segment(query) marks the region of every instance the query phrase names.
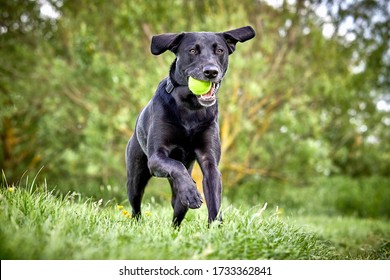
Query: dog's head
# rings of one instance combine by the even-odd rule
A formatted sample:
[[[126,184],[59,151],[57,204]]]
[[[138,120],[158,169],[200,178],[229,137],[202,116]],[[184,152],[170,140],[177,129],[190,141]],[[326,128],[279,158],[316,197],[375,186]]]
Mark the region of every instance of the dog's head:
[[[236,29],[220,33],[204,32],[169,33],[153,36],[151,46],[151,51],[155,56],[169,50],[175,54],[176,58],[171,68],[170,78],[178,85],[183,86],[188,86],[188,78],[192,77],[199,80],[212,82],[211,90],[203,95],[196,95],[197,101],[204,107],[213,106],[216,102],[216,95],[226,72],[228,67],[228,56],[234,52],[237,42],[244,42],[255,37],[255,32],[252,27],[247,26]],[[191,94],[190,90],[187,91]]]

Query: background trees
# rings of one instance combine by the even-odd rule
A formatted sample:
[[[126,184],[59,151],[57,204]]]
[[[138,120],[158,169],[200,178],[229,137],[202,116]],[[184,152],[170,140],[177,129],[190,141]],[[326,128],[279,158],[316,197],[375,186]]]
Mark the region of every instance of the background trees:
[[[60,190],[76,189],[91,194],[109,189],[111,193],[122,195],[125,175],[124,148],[132,132],[137,114],[152,96],[159,80],[165,77],[174,55],[152,56],[149,50],[151,36],[158,33],[202,30],[221,31],[250,24],[257,30],[257,37],[243,46],[231,57],[231,65],[219,96],[221,115],[220,119],[223,154],[221,165],[225,188],[234,188],[247,183],[254,185],[259,181],[270,178],[290,182],[297,185],[319,176],[388,176],[390,168],[389,141],[390,137],[389,72],[390,57],[389,48],[389,7],[386,1],[301,1],[211,1],[85,1],[6,1],[2,0],[0,15],[0,165],[9,182],[15,182],[24,176],[36,174],[42,167],[41,175],[57,185]],[[199,171],[195,170],[194,177],[200,177]]]

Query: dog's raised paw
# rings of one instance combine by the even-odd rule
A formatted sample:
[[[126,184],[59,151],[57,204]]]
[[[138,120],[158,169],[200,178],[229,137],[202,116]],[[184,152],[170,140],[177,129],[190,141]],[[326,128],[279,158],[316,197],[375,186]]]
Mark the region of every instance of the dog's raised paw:
[[[194,209],[200,208],[203,202],[202,196],[201,195],[197,189],[196,187],[190,187],[187,189],[182,191],[179,195],[180,201],[183,205],[184,206],[189,208]]]

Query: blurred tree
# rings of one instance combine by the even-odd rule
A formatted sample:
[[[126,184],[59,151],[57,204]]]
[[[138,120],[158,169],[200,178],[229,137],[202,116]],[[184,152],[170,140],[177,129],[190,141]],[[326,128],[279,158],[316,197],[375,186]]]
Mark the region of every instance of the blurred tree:
[[[291,5],[284,2],[274,8],[265,3],[258,2],[256,12],[256,26],[260,37],[249,51],[253,59],[245,67],[245,81],[236,81],[232,87],[235,92],[229,102],[230,112],[221,115],[228,120],[223,122],[222,132],[225,152],[224,168],[234,172],[224,172],[231,177],[229,182],[239,182],[249,179],[248,175],[304,180],[314,175],[340,173],[354,176],[379,174],[386,175],[389,169],[389,146],[388,141],[389,111],[377,111],[376,104],[380,98],[388,94],[389,40],[388,41],[389,10],[385,1],[363,1],[348,5],[342,9],[336,3],[321,1],[298,1]],[[345,10],[355,15],[355,21],[361,24],[348,24],[348,16]],[[374,15],[380,15],[377,24],[367,23]],[[343,29],[348,27],[354,36],[343,34]],[[370,51],[362,51],[367,47],[376,53],[375,57],[370,56]],[[319,10],[325,8],[326,16],[319,16]],[[334,30],[332,34],[325,34],[330,25]],[[365,65],[359,70],[356,65]],[[253,18],[253,13],[249,12],[249,16]],[[364,33],[361,27],[365,27]]]
[[[0,20],[0,109],[0,163],[1,169],[6,170],[12,182],[19,179],[26,169],[35,167],[41,159],[36,150],[38,143],[37,134],[41,116],[47,111],[42,106],[41,100],[45,98],[45,92],[41,92],[42,87],[40,75],[35,71],[39,64],[39,58],[36,54],[41,51],[41,40],[50,41],[55,31],[55,25],[52,21],[43,19],[40,14],[40,6],[38,2],[32,1],[1,1]]]
[[[72,186],[91,194],[96,193],[98,185],[113,185],[114,191],[122,194],[125,174],[123,153],[126,143],[132,132],[137,114],[152,96],[158,82],[167,75],[173,55],[168,53],[154,58],[149,52],[152,34],[190,30],[199,31],[203,30],[222,31],[249,24],[255,27],[258,37],[239,48],[231,57],[231,66],[219,94],[221,131],[223,155],[221,165],[225,186],[234,187],[247,181],[267,177],[301,182],[310,177],[340,174],[356,176],[389,174],[389,131],[390,119],[388,107],[389,81],[389,8],[386,1],[276,1],[225,1],[221,0],[179,1],[120,1],[71,1],[54,0],[50,1],[1,1],[0,22],[0,168],[4,170],[10,182],[19,180],[26,170],[36,172],[44,165],[43,175],[66,191]],[[51,10],[54,16],[44,13],[44,8]]]

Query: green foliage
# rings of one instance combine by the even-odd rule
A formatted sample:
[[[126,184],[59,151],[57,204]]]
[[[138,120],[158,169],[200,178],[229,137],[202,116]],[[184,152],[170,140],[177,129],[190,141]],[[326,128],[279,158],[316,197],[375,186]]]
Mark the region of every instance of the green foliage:
[[[255,39],[237,47],[237,51],[231,56],[231,65],[219,94],[221,132],[223,156],[221,166],[225,188],[233,188],[263,178],[274,178],[292,183],[303,183],[313,176],[345,175],[352,176],[387,176],[390,167],[389,152],[389,115],[387,110],[377,110],[377,102],[386,100],[389,87],[388,33],[386,27],[389,21],[389,15],[382,12],[386,1],[362,1],[345,4],[333,1],[304,1],[272,7],[265,1],[209,1],[57,1],[47,1],[60,15],[57,19],[41,15],[41,1],[5,1],[0,13],[0,169],[5,171],[10,181],[17,182],[26,172],[34,174],[43,166],[41,177],[47,177],[65,193],[72,189],[91,195],[100,195],[112,189],[111,196],[124,197],[123,186],[125,181],[124,150],[128,139],[132,134],[136,116],[151,97],[159,81],[167,75],[173,55],[168,53],[154,58],[149,52],[152,34],[190,30],[222,31],[250,24],[258,31]],[[327,20],[331,19],[336,30],[341,29],[343,22],[352,18],[355,23],[348,32],[354,39],[350,40],[336,32],[331,36],[325,37],[322,32]],[[317,15],[316,7],[327,4],[330,18],[322,18]],[[378,21],[369,21],[375,14],[382,14]]]
[[[353,179],[346,177],[333,177],[331,178],[318,178],[311,180],[312,182],[299,187],[294,187],[288,183],[284,183],[274,180],[262,180],[252,184],[244,185],[240,188],[234,189],[226,193],[231,200],[246,201],[250,205],[255,205],[267,202],[270,207],[278,207],[288,214],[294,214],[305,215],[318,214],[332,216],[351,216],[361,218],[377,218],[390,219],[390,180],[386,177],[376,177]]]

